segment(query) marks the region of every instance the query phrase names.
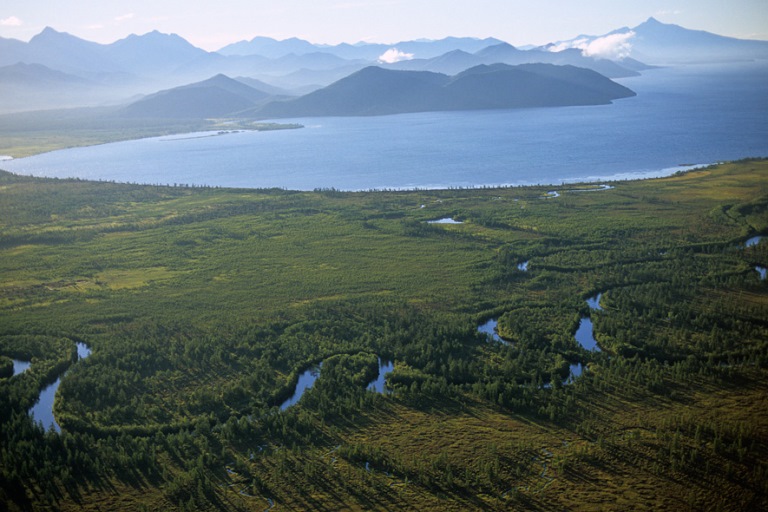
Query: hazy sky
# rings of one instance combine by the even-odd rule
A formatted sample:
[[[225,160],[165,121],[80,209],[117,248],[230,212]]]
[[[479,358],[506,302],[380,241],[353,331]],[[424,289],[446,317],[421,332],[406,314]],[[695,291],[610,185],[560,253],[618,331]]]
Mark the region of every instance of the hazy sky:
[[[387,43],[420,38],[437,39],[448,36],[496,37],[516,45],[541,44],[574,37],[580,34],[599,35],[624,26],[635,26],[652,16],[663,22],[740,38],[768,39],[768,0],[432,0],[95,0],[1,0],[0,5],[0,37],[28,40],[47,26],[93,41],[110,43],[133,33],[142,34],[156,29],[165,33],[177,33],[195,45],[208,50],[216,50],[227,44],[259,35],[277,38],[299,37],[317,43],[330,43],[367,41]]]

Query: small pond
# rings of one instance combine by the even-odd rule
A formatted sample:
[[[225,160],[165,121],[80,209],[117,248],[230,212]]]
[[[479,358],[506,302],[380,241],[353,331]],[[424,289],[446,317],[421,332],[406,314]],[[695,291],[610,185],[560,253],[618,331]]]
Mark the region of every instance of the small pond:
[[[20,360],[12,359],[13,365],[13,374],[14,376],[22,373],[29,369],[31,365],[31,361],[24,361]]]
[[[580,377],[583,373],[585,369],[584,365],[580,363],[575,363],[570,366],[570,373],[568,378],[564,382],[564,384],[569,384],[574,382],[576,378]]]
[[[756,266],[755,269],[759,274],[760,276],[760,280],[765,280],[768,276],[768,269],[765,267],[760,266]]]
[[[518,270],[525,271],[523,272],[528,271],[529,261],[525,261],[517,265]]]
[[[429,221],[426,221],[430,224],[463,224],[463,222],[461,221],[453,220],[455,219],[448,217],[443,218]]]
[[[498,319],[492,318],[487,321],[479,326],[478,327],[478,332],[486,335],[490,340],[502,343],[502,344],[506,345],[510,344],[508,342],[499,336],[497,329]]]
[[[585,317],[581,319],[578,329],[575,334],[576,341],[584,348],[591,351],[601,351],[594,337],[592,321],[589,318]]]
[[[748,247],[752,247],[757,245],[761,242],[764,237],[764,236],[759,235],[750,238],[745,242],[744,246],[748,248]]]
[[[42,425],[44,429],[48,429],[52,426],[58,434],[62,431],[55,419],[53,411],[55,396],[63,376],[60,376],[56,381],[42,390],[38,400],[29,411],[29,413],[33,420]],[[84,359],[90,355],[91,351],[85,344],[78,342],[77,347],[78,359]]]
[[[602,293],[598,293],[598,294],[592,297],[587,299],[586,301],[591,310],[595,310],[600,311],[603,309],[600,305],[600,301],[602,296]]]

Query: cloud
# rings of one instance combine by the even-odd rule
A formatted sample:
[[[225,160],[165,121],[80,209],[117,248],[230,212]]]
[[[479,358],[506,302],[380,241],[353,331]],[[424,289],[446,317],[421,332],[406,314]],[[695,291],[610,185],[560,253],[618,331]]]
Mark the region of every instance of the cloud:
[[[552,44],[547,47],[548,51],[553,52],[558,52],[573,48],[583,49],[590,43],[589,39],[575,39],[577,40],[567,41]]]
[[[400,61],[409,60],[413,59],[414,55],[415,54],[402,52],[395,48],[391,48],[378,57],[378,61],[382,63],[392,64]]]
[[[23,24],[23,22],[18,17],[14,16],[10,16],[10,17],[0,20],[0,26],[16,27],[24,25]]]
[[[613,34],[596,39],[590,42],[587,47],[582,49],[584,55],[586,56],[611,59],[616,60],[624,59],[630,55],[632,47],[630,40],[636,36],[634,31]]]
[[[126,13],[126,14],[118,16],[114,18],[114,21],[120,23],[131,19],[134,18],[135,14],[133,13]]]
[[[636,35],[634,31],[616,33],[594,39],[584,38],[552,45],[549,49],[554,52],[558,52],[570,48],[577,48],[582,50],[582,54],[587,57],[601,58],[613,60],[620,60],[629,56],[633,45],[630,41]]]

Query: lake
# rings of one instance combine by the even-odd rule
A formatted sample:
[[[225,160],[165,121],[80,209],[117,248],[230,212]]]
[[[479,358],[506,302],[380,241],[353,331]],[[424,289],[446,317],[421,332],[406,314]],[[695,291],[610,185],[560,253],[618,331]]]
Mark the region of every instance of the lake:
[[[638,93],[637,97],[618,100],[613,105],[509,110],[424,113],[374,117],[294,119],[284,121],[302,123],[306,128],[266,132],[243,132],[195,138],[187,135],[146,139],[64,150],[0,163],[1,168],[21,174],[156,184],[186,184],[252,188],[273,187],[302,190],[329,188],[348,190],[468,187],[507,185],[551,184],[664,176],[686,167],[681,164],[704,164],[753,156],[768,156],[768,62],[720,65],[694,65],[645,71],[644,76],[618,80]]]

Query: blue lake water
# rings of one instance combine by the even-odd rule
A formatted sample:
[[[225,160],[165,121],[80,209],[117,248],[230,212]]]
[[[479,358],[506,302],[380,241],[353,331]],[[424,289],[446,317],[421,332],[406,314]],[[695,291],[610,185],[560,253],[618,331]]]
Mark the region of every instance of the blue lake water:
[[[306,128],[267,132],[244,132],[212,137],[163,137],[59,151],[0,163],[1,168],[22,174],[157,184],[189,184],[234,187],[275,187],[304,190],[333,187],[344,190],[463,187],[493,185],[557,184],[571,182],[662,176],[682,168],[680,164],[704,164],[753,156],[768,156],[768,62],[727,64],[719,67],[695,65],[646,71],[643,76],[619,80],[638,93],[637,97],[618,100],[613,105],[517,110],[423,113],[373,117],[294,119]]]

